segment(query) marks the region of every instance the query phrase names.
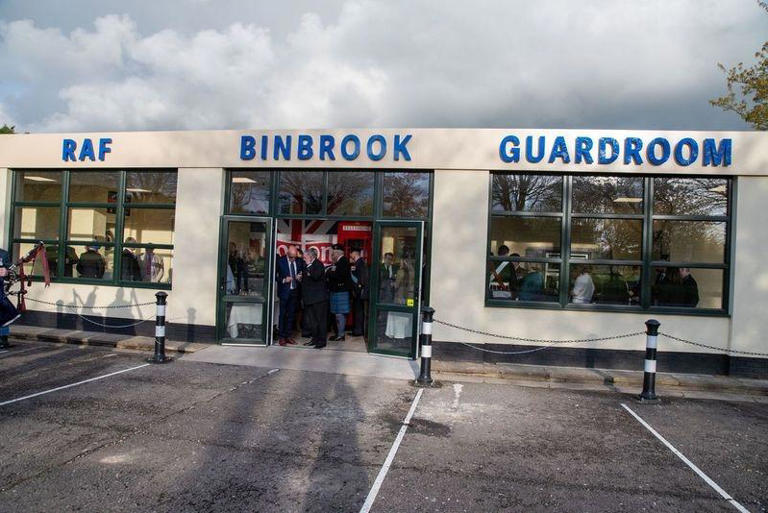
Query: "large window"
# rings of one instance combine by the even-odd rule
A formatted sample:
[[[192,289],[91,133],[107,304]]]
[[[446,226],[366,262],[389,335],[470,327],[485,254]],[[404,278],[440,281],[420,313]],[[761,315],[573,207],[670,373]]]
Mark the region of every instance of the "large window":
[[[679,312],[723,313],[727,311],[729,266],[729,227],[731,183],[727,178],[711,178],[562,175],[493,173],[491,177],[488,260],[486,277],[487,301],[488,306],[526,306],[547,305],[555,307],[674,311]]]
[[[53,280],[91,282],[100,284],[170,288],[172,277],[172,265],[177,173],[171,170],[92,171],[88,170],[68,170],[46,171],[21,170],[14,173],[15,187],[14,195],[13,242],[14,258],[25,253],[40,239],[46,244],[46,251]],[[39,276],[42,271],[39,261],[31,273]]]

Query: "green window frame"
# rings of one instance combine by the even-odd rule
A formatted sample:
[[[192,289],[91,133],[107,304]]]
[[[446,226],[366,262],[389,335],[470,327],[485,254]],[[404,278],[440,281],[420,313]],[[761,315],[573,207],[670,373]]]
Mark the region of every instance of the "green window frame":
[[[127,197],[126,186],[128,175],[138,173],[170,173],[177,174],[177,169],[159,168],[133,169],[14,169],[12,176],[12,204],[9,237],[10,245],[14,260],[19,257],[16,244],[31,244],[41,240],[48,246],[52,245],[57,247],[56,269],[52,281],[60,283],[71,283],[170,290],[173,283],[121,280],[121,274],[123,249],[153,249],[173,253],[174,245],[165,243],[128,243],[123,241],[126,216],[133,210],[167,210],[171,216],[175,216],[175,189],[173,202],[154,203],[144,202],[133,202]],[[82,248],[91,244],[109,248],[112,252],[111,260],[113,272],[111,279],[87,278],[72,276],[65,276],[66,254],[68,247],[73,246]],[[115,227],[112,241],[99,240],[69,239],[69,226],[70,212],[77,209],[107,209],[115,212]],[[17,207],[47,207],[58,208],[59,216],[58,237],[54,239],[42,239],[15,237],[15,226],[19,221],[16,217]],[[69,201],[70,180],[73,173],[116,173],[118,178],[114,201]],[[61,173],[61,192],[58,201],[30,201],[16,198],[19,177],[24,173],[42,173]],[[41,280],[40,276],[32,275],[32,280]]]
[[[732,232],[736,182],[733,178],[720,176],[664,175],[606,175],[530,172],[492,172],[489,178],[489,194],[484,298],[486,307],[497,307],[624,312],[652,312],[687,315],[726,316],[730,314],[730,289],[732,266]],[[513,219],[512,223],[523,223],[526,218],[559,220],[559,250],[532,257],[491,254],[494,220]],[[636,269],[639,281],[627,304],[575,303],[571,299],[574,269],[578,266],[601,266],[605,268],[628,267]],[[701,273],[722,273],[720,297],[721,307],[696,307],[659,304],[657,282],[659,271],[672,268],[688,268]],[[494,211],[494,182],[498,176],[521,177],[558,177],[562,179],[560,208],[529,209]],[[635,211],[611,212],[580,212],[574,210],[574,181],[582,178],[611,179],[632,179],[642,182],[642,200],[638,197],[635,201],[642,206]],[[640,253],[618,258],[614,255],[608,255],[603,258],[591,258],[572,251],[572,244],[576,239],[574,228],[587,221],[597,223],[628,223],[641,228],[637,240]],[[723,249],[722,261],[715,261],[710,258],[696,259],[700,252],[683,260],[664,258],[656,245],[661,234],[660,223],[717,226]],[[492,291],[495,274],[502,262],[524,266],[532,264],[547,269],[558,268],[557,291],[550,292],[549,300],[526,300],[495,297]],[[664,181],[719,181],[718,192],[722,197],[722,207],[713,212],[697,211],[695,206],[688,212],[663,212],[653,206],[657,198],[655,188]],[[546,288],[547,276],[545,272],[544,283]],[[711,283],[718,283],[716,278]]]

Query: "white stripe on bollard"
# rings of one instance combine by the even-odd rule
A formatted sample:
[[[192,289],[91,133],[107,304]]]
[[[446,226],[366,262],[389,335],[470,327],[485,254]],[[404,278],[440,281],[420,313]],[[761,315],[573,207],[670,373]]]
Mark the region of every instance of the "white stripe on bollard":
[[[432,333],[432,323],[430,322],[423,322],[422,325],[422,334],[429,335],[433,334]]]
[[[162,304],[164,305],[157,305],[156,315],[159,316],[165,316],[166,314],[166,305]]]
[[[422,345],[421,352],[421,357],[426,358],[431,358],[432,354],[432,346],[430,345]]]
[[[657,348],[657,336],[653,335],[647,335],[646,347],[649,348],[653,348],[653,349]]]
[[[647,360],[646,358],[644,365],[644,372],[653,373],[657,372],[656,371],[656,361],[654,360]]]
[[[155,336],[158,337],[164,337],[165,335],[165,326],[156,326],[155,331]]]

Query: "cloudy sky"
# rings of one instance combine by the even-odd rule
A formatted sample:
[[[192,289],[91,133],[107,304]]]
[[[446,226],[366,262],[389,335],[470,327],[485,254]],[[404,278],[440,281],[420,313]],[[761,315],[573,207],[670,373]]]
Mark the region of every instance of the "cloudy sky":
[[[491,0],[340,0],[276,2],[237,0],[0,0],[0,121],[15,124],[18,130],[35,132],[104,130],[331,127],[482,127],[700,129],[748,129],[738,116],[712,108],[707,100],[724,93],[724,78],[716,63],[731,65],[751,58],[768,36],[768,16],[753,0],[535,1]]]

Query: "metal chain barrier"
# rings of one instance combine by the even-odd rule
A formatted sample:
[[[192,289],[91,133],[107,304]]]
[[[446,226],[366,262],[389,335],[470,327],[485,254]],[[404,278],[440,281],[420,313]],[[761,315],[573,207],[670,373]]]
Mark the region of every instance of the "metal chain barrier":
[[[663,332],[659,332],[659,336],[660,335],[669,339],[695,346],[712,350],[728,353],[746,355],[751,356],[764,357],[768,357],[768,353],[764,353],[745,351],[722,348],[708,345],[696,342],[673,336]]]
[[[575,339],[562,340],[546,339],[540,339],[497,334],[468,328],[434,318],[432,319],[435,323],[466,332],[490,337],[532,343],[549,344],[544,346],[526,350],[516,351],[499,351],[481,348],[464,342],[459,342],[463,345],[479,351],[493,354],[506,355],[516,355],[533,353],[551,348],[559,344],[568,344],[592,342],[598,342],[628,338],[645,334],[645,331],[641,331],[612,336]]]
[[[142,303],[123,305],[114,305],[92,306],[84,305],[80,306],[76,305],[59,303],[51,302],[28,297],[25,300],[33,302],[58,307],[63,307],[73,309],[83,308],[92,309],[105,309],[128,308],[147,306],[156,304],[154,301]]]

